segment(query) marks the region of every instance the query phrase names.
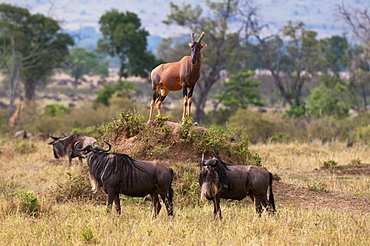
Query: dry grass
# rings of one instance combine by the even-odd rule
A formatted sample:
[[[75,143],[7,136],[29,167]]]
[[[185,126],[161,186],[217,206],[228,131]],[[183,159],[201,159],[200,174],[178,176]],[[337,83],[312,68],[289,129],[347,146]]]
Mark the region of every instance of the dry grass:
[[[175,217],[169,219],[163,210],[156,219],[152,218],[151,203],[142,199],[130,199],[123,197],[122,215],[118,216],[115,212],[107,213],[104,205],[97,203],[92,200],[72,200],[68,202],[57,202],[50,191],[56,187],[58,183],[68,183],[71,176],[83,175],[86,167],[75,165],[71,167],[65,166],[67,160],[54,160],[51,148],[44,142],[33,142],[2,139],[0,143],[0,228],[0,245],[219,245],[367,245],[370,240],[369,212],[358,210],[342,209],[341,201],[325,203],[325,199],[319,206],[284,202],[285,197],[281,189],[275,190],[278,213],[274,216],[263,214],[261,218],[256,215],[250,201],[222,201],[223,217],[222,221],[212,219],[212,203],[181,204],[184,194],[178,194],[175,185]],[[278,144],[254,145],[249,148],[260,155],[263,165],[282,178],[283,183],[297,187],[305,187],[316,182],[325,184],[328,191],[315,191],[324,199],[326,194],[333,196],[340,192],[341,196],[355,195],[369,198],[369,175],[345,175],[328,170],[321,170],[324,161],[333,160],[339,165],[352,166],[355,159],[363,163],[370,163],[370,154],[367,146],[356,146],[349,148],[339,142],[326,145],[316,142],[309,144]],[[37,216],[31,216],[22,209],[21,202],[17,195],[23,192],[30,192],[36,197],[41,208]],[[176,169],[180,170],[179,165],[194,166],[198,163],[176,163]],[[27,150],[22,155],[20,146]],[[194,184],[198,181],[193,177]],[[191,175],[186,178],[191,179]]]
[[[355,145],[354,147],[348,148],[345,143],[337,142],[333,142],[326,144],[322,144],[319,140],[309,144],[281,144],[277,143],[273,144],[259,144],[250,146],[250,150],[259,154],[262,159],[262,165],[266,166],[271,172],[280,176],[284,182],[297,185],[303,187],[313,186],[315,184],[323,184],[328,190],[333,191],[355,194],[357,192],[363,192],[370,196],[370,180],[369,173],[362,173],[365,175],[348,175],[344,176],[333,170],[323,170],[324,162],[333,161],[339,166],[343,166],[350,168],[361,163],[364,164],[370,164],[370,155],[369,146],[360,144]]]

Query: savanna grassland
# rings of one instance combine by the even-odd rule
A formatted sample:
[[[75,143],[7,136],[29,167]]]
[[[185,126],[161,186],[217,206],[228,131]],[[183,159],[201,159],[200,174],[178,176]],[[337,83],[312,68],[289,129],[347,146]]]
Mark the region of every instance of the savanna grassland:
[[[173,186],[175,193],[174,204],[175,216],[168,218],[164,207],[156,219],[152,217],[151,202],[146,199],[121,196],[122,214],[118,215],[115,211],[107,213],[105,204],[106,198],[105,194],[91,194],[86,164],[80,165],[76,159],[72,166],[68,166],[66,159],[58,160],[54,159],[51,147],[46,141],[2,138],[0,146],[0,245],[7,245],[258,245],[368,245],[370,241],[370,154],[368,145],[355,144],[351,147],[339,142],[324,144],[319,141],[303,144],[288,144],[274,143],[250,145],[248,148],[252,156],[275,175],[274,189],[277,212],[274,216],[265,213],[258,217],[250,200],[234,201],[221,201],[223,220],[213,219],[211,202],[199,200],[200,189],[197,181],[199,156],[192,154],[189,142],[184,145],[176,145],[182,141],[173,141],[171,145],[154,148],[144,156],[139,154],[152,143],[141,138],[116,135],[114,140],[110,137],[114,150],[131,155],[138,159],[157,159],[168,162],[176,172]],[[180,129],[180,123],[168,123],[160,126],[166,137]]]

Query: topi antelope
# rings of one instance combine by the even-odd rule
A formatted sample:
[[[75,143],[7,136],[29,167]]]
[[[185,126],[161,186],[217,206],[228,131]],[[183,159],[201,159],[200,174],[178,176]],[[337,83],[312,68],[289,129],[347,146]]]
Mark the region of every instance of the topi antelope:
[[[183,90],[183,113],[182,120],[189,115],[190,118],[193,89],[200,76],[201,58],[201,49],[207,46],[206,44],[202,45],[201,41],[204,36],[204,31],[196,42],[194,39],[194,33],[191,34],[192,41],[189,45],[191,49],[191,56],[184,56],[180,61],[171,63],[161,64],[151,71],[152,91],[153,95],[150,106],[150,110],[149,121],[151,121],[153,112],[154,105],[157,105],[158,116],[162,117],[161,106],[169,91],[176,91]]]

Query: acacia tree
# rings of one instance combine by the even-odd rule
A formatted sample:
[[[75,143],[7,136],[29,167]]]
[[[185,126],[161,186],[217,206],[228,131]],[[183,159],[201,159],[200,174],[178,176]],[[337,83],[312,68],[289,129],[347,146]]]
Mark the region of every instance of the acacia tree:
[[[303,100],[303,90],[305,85],[316,73],[320,68],[319,41],[316,39],[317,33],[311,30],[305,28],[303,22],[298,22],[294,24],[291,21],[279,31],[273,34],[264,36],[264,30],[269,27],[266,25],[260,25],[255,13],[246,16],[246,38],[252,36],[258,39],[260,51],[266,66],[274,79],[275,85],[286,103],[290,106],[288,113],[293,116],[299,116],[305,114],[305,104]]]
[[[239,108],[246,109],[248,105],[264,106],[259,94],[253,91],[257,87],[262,83],[260,81],[256,81],[250,78],[256,73],[253,71],[246,72],[239,72],[234,75],[230,76],[230,78],[222,82],[226,89],[214,97],[219,101],[214,105],[215,111],[220,103],[227,107],[234,112]]]
[[[1,42],[0,47],[1,65],[9,79],[8,87],[10,92],[9,117],[12,113],[14,108],[14,101],[20,80],[24,85],[26,99],[32,100],[37,85],[41,79],[51,75],[51,71],[63,63],[68,54],[68,46],[73,44],[73,39],[67,34],[60,33],[61,28],[56,21],[40,14],[31,15],[27,9],[15,7],[7,4],[0,4],[0,34]]]
[[[365,109],[367,105],[367,98],[369,94],[370,66],[370,16],[367,7],[359,8],[348,9],[343,4],[338,7],[338,13],[342,20],[350,29],[353,40],[355,44],[354,48],[350,50],[351,62],[348,68],[350,75],[350,82],[354,89],[357,90],[361,97],[363,104],[363,109]]]
[[[75,47],[71,52],[70,60],[72,67],[71,71],[71,75],[75,80],[73,85],[77,86],[79,80],[83,78],[84,75],[100,75],[105,77],[109,75],[108,68],[108,62],[100,62],[99,57],[95,52],[89,51],[84,48],[80,47]]]
[[[156,63],[155,57],[146,49],[147,43],[147,37],[149,34],[145,29],[141,27],[141,22],[135,13],[127,11],[124,13],[114,9],[106,12],[99,20],[100,28],[103,38],[98,40],[98,51],[112,56],[118,56],[120,62],[119,73],[119,82],[124,77],[126,78],[130,75],[138,75],[144,77],[148,77],[148,71],[153,68]]]
[[[33,60],[29,61],[29,65],[22,70],[22,80],[25,90],[25,98],[29,100],[33,99],[37,85],[42,81],[44,81],[54,73],[54,69],[67,67],[66,62],[69,55],[69,47],[73,46],[74,44],[73,38],[68,34],[61,32],[61,28],[57,21],[39,14],[36,14],[31,16],[28,22],[27,27],[24,31],[27,37],[29,37],[29,44],[25,53],[29,55],[33,56]],[[34,46],[37,46],[37,51],[34,53]]]
[[[219,2],[212,2],[209,0],[206,1],[209,11],[203,15],[203,10],[201,6],[197,5],[192,8],[190,4],[183,4],[181,7],[173,3],[170,3],[171,12],[164,23],[169,25],[174,24],[190,29],[189,33],[194,32],[199,34],[205,32],[204,40],[207,44],[207,48],[203,50],[203,54],[201,72],[201,76],[196,86],[193,98],[193,102],[196,108],[195,121],[202,125],[204,124],[205,108],[209,93],[212,87],[221,80],[221,72],[226,70],[228,62],[232,59],[233,53],[240,45],[239,33],[242,29],[244,23],[237,18],[241,12],[247,12],[252,11],[250,7],[245,1],[233,0],[227,0]]]

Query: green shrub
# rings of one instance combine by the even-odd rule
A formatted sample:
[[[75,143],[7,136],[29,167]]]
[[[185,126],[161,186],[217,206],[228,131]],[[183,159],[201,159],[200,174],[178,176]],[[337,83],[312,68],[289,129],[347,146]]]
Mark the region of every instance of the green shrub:
[[[333,167],[338,165],[338,163],[332,160],[327,160],[329,161],[324,161],[323,165],[324,163],[323,167],[327,169],[332,169]]]
[[[316,191],[320,191],[329,192],[329,191],[326,185],[320,182],[314,182],[310,184],[308,184],[308,189]]]
[[[127,138],[133,137],[134,136],[138,134],[144,127],[142,123],[142,117],[136,113],[129,111],[126,113],[121,111],[119,117],[116,118],[106,124],[101,125],[98,129],[98,130],[102,132],[103,136],[101,137],[105,140],[111,140],[115,141],[120,134],[122,134]]]
[[[31,216],[38,217],[41,209],[38,199],[34,194],[30,192],[21,191],[17,193],[17,196],[19,200],[19,211]]]
[[[53,117],[61,115],[69,114],[73,109],[69,107],[66,107],[62,105],[56,104],[50,104],[52,105],[47,105],[45,111],[44,115],[47,116],[53,116]]]
[[[367,144],[370,142],[370,125],[366,125],[368,126],[358,127],[356,130],[357,135],[359,139],[360,140]]]
[[[87,169],[85,169],[75,174],[67,172],[67,178],[64,182],[60,182],[55,185],[57,186],[52,187],[49,191],[49,197],[53,197],[56,202],[60,203],[83,200],[85,201],[92,200],[95,202],[106,202],[106,195],[100,192],[94,193],[91,191],[91,187],[90,182],[88,178],[88,173]]]

